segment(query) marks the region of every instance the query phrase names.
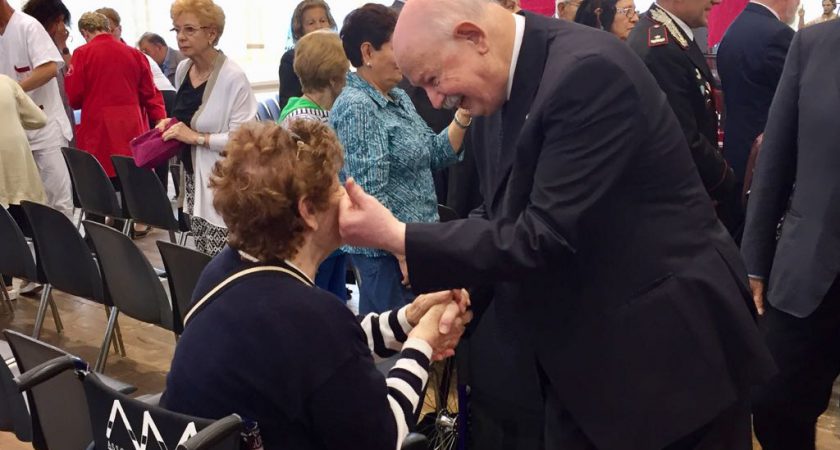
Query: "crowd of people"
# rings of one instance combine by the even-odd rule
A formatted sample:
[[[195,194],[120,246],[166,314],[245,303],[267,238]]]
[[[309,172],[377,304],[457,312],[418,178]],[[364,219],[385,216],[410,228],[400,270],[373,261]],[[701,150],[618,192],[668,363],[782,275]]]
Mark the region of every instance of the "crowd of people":
[[[835,81],[840,30],[835,0],[823,1],[824,15],[806,25],[799,0],[752,0],[727,30],[712,66],[694,36],[719,0],[659,0],[641,14],[632,0],[562,0],[553,19],[523,11],[517,0],[396,0],[392,6],[369,3],[354,10],[338,25],[325,0],[303,0],[295,7],[290,26],[295,47],[279,56],[279,118],[257,124],[257,101],[245,71],[220,49],[226,14],[213,0],[175,0],[169,9],[177,50],[156,33],[143,33],[133,47],[124,41],[118,12],[108,7],[83,13],[76,24],[86,43],[71,53],[67,46],[71,14],[61,0],[29,0],[19,12],[0,0],[0,203],[28,234],[20,201],[40,202],[72,216],[72,188],[60,149],[71,144],[93,155],[120,191],[110,157],[131,154],[130,140],[153,128],[184,145],[174,183],[196,249],[214,257],[197,284],[161,404],[175,411],[215,419],[234,412],[259,422],[265,448],[398,448],[415,423],[432,361],[451,357],[458,345],[470,376],[470,449],[751,449],[753,433],[764,449],[814,449],[816,419],[826,409],[840,362],[833,350],[840,340],[840,211],[834,198],[840,129],[832,125],[840,100]],[[469,217],[442,223],[440,173],[447,169],[468,187],[457,204],[471,204]],[[346,274],[352,266],[359,289],[359,318],[347,308]],[[385,357],[396,361],[386,376],[374,364]],[[170,162],[155,169],[166,186]],[[81,124],[74,124],[73,109],[81,109]]]

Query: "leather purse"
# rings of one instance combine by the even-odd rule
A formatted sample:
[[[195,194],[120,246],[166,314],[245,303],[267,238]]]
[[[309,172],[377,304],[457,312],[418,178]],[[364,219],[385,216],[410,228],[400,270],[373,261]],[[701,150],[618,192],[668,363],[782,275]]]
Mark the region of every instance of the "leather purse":
[[[143,168],[151,169],[159,166],[178,154],[183,150],[188,148],[188,145],[177,140],[173,139],[165,142],[162,137],[162,132],[155,128],[153,128],[148,131],[133,139],[129,144],[137,166]],[[180,122],[173,118],[167,125],[164,131]]]

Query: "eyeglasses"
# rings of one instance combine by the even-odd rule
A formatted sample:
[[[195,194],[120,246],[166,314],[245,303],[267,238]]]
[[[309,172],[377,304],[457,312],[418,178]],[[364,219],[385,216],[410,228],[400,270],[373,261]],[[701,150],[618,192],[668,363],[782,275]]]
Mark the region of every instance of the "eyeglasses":
[[[211,28],[206,26],[195,27],[187,25],[183,27],[173,27],[170,31],[175,33],[177,37],[177,34],[182,34],[188,37],[191,37],[197,33],[201,29],[206,29]]]
[[[639,11],[635,10],[635,7],[626,7],[624,8],[617,8],[616,10],[617,14],[622,14],[624,15],[628,18],[639,15]]]

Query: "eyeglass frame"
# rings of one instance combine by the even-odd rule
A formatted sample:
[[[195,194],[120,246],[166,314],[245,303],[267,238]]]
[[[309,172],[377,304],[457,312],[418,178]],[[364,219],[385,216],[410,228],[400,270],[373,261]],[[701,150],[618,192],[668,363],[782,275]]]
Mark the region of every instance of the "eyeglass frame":
[[[619,13],[624,15],[628,18],[632,18],[633,16],[634,15],[639,16],[640,12],[633,7],[625,7],[623,8],[616,8],[616,13],[619,14]]]
[[[201,26],[195,27],[188,25],[180,28],[174,27],[168,31],[175,33],[176,37],[183,31],[184,36],[191,37],[195,35],[199,30],[206,29],[215,28],[210,26]]]

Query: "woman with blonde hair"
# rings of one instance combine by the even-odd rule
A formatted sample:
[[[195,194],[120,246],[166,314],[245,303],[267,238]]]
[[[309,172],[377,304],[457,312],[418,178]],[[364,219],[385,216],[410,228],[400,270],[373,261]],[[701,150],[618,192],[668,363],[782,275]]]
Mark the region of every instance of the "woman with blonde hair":
[[[323,0],[303,0],[295,8],[291,21],[291,31],[293,40],[296,45],[301,38],[313,31],[324,29],[336,30],[336,23],[330,11],[329,5]],[[291,97],[299,97],[302,93],[301,83],[294,70],[295,47],[285,52],[282,57],[279,69],[279,81],[280,85],[278,101],[279,106],[282,110]]]
[[[65,88],[71,108],[82,110],[81,122],[77,129],[76,142],[79,148],[94,155],[119,191],[120,185],[111,161],[111,155],[131,156],[130,141],[149,129],[149,117],[156,124],[167,116],[161,94],[154,86],[148,61],[142,53],[117,41],[110,33],[110,23],[106,16],[95,12],[86,12],[79,19],[78,28],[87,43],[74,51],[65,79]]]
[[[208,185],[212,168],[221,157],[221,152],[227,143],[229,133],[256,116],[257,104],[245,72],[216,48],[225,28],[225,15],[222,9],[211,0],[176,0],[172,5],[170,14],[179,49],[186,58],[178,65],[175,76],[177,95],[170,116],[180,121],[163,133],[164,140],[175,139],[190,146],[189,152],[182,156],[185,175],[186,212],[192,217],[190,226],[198,250],[214,256],[225,246],[227,231],[224,221],[213,206],[213,194]],[[167,120],[158,125],[161,130],[168,124]]]

